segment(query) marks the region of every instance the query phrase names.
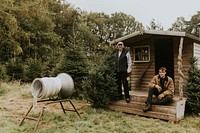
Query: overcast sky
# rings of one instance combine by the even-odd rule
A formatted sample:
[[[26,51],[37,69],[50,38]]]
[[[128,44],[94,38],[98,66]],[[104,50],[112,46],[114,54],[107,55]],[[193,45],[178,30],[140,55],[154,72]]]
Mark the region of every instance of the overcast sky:
[[[111,14],[117,12],[122,12],[126,14],[131,15],[138,21],[144,25],[145,27],[150,25],[151,20],[155,18],[155,22],[160,24],[160,25],[164,27],[164,31],[171,27],[172,23],[176,21],[177,17],[183,17],[187,20],[190,20],[193,15],[197,14],[197,11],[200,11],[200,0],[64,0],[66,1],[72,5],[73,7],[90,12],[90,11],[95,12],[104,12],[107,14]]]

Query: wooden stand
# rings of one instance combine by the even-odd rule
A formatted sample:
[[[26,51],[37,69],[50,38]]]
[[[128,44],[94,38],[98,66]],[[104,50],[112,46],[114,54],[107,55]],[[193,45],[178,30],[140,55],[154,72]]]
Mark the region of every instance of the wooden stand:
[[[60,99],[62,100],[58,99],[50,99],[46,100],[37,101],[38,103],[41,102],[45,102],[45,103],[42,108],[40,114],[39,112],[39,116],[37,118],[28,116],[28,115],[32,109],[33,108],[33,104],[28,111],[24,116],[19,126],[21,126],[23,123],[25,119],[27,119],[31,120],[36,121],[36,124],[34,130],[35,131],[37,130],[39,123],[44,111],[47,106],[47,105],[55,103],[60,103],[61,106],[64,113],[66,113],[66,111],[69,111],[76,112],[79,117],[81,117],[74,105],[70,99]],[[72,106],[74,110],[69,110],[65,109],[62,103],[63,102],[69,102]]]

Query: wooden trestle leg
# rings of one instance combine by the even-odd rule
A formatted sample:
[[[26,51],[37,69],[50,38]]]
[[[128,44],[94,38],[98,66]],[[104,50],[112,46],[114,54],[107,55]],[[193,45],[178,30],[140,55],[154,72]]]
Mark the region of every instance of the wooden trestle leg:
[[[69,111],[76,112],[79,117],[81,117],[79,113],[74,105],[70,99],[60,99],[62,100],[58,99],[48,99],[50,100],[46,100],[36,101],[39,102],[46,102],[43,106],[41,111],[39,115],[39,117],[36,117],[38,118],[28,116],[28,115],[32,109],[33,107],[33,105],[31,105],[31,106],[25,115],[24,115],[22,120],[19,125],[20,126],[22,125],[25,119],[33,120],[37,122],[36,123],[34,130],[35,131],[38,129],[39,123],[44,111],[47,106],[47,105],[55,103],[58,103],[59,102],[61,106],[64,113],[66,113],[66,111]],[[65,109],[62,103],[63,102],[67,102],[67,101],[71,104],[74,110],[69,110]]]

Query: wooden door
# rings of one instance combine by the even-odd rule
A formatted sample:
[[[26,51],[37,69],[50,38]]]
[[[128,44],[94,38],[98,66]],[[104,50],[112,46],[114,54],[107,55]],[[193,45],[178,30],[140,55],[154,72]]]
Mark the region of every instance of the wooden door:
[[[156,73],[154,74],[158,74],[158,71],[160,67],[166,67],[167,69],[167,75],[174,79],[174,59],[173,54],[174,56],[173,51],[173,39],[168,38],[166,39],[159,39],[155,40],[155,71]]]

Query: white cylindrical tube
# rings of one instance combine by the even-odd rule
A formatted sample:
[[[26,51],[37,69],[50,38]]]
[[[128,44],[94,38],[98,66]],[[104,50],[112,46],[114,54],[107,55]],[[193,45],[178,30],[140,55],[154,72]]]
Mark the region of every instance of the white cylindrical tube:
[[[72,78],[69,74],[63,73],[60,74],[56,77],[59,78],[61,80],[62,86],[61,84],[61,89],[59,93],[59,97],[63,99],[68,98],[72,97],[71,96],[74,92],[74,83]]]
[[[55,96],[60,92],[61,88],[61,86],[62,84],[60,79],[56,77],[57,78],[49,77],[51,78],[47,77],[43,77],[45,78],[37,78],[33,81],[32,86],[32,94],[34,98],[40,99],[47,98]]]
[[[65,73],[61,73],[56,77],[52,77],[36,78],[32,83],[32,94],[35,100],[37,101],[38,99],[51,98],[49,97],[60,96],[58,97],[64,99],[66,98],[70,98],[74,91],[74,84],[73,80],[71,76]]]

